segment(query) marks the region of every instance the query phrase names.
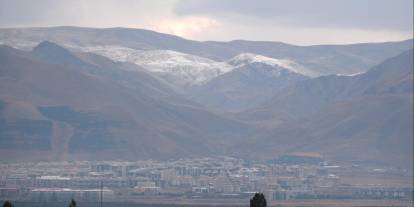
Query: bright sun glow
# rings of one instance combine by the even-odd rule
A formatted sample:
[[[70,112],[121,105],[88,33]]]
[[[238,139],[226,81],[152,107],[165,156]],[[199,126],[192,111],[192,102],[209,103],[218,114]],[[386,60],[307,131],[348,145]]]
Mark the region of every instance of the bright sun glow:
[[[198,34],[215,28],[221,25],[217,20],[210,18],[199,16],[190,16],[192,17],[169,18],[162,18],[155,21],[151,22],[151,26],[152,26],[154,30],[188,38],[192,38]]]

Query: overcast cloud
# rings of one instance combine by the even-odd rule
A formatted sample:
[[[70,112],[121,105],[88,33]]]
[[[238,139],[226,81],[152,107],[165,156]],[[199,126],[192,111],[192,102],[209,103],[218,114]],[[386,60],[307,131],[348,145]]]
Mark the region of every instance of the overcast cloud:
[[[144,28],[177,35],[196,40],[225,40],[240,39],[280,41],[305,45],[314,44],[389,41],[412,38],[413,24],[413,0],[256,0],[158,0],[44,0],[0,0],[0,27],[23,27],[67,25],[93,27],[123,27]]]

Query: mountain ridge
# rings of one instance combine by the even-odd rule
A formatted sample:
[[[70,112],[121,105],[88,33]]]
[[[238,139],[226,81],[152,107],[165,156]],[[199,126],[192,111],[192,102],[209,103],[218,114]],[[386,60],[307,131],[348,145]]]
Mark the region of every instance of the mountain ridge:
[[[281,154],[302,151],[313,151],[321,153],[328,159],[347,161],[379,161],[391,165],[406,166],[411,159],[412,131],[412,69],[412,51],[404,52],[412,47],[412,39],[402,42],[348,45],[296,46],[274,42],[235,41],[227,42],[204,42],[190,41],[161,34],[128,29],[99,29],[63,27],[59,28],[0,30],[0,42],[19,48],[33,48],[34,44],[43,42],[43,46],[31,51],[24,51],[5,46],[0,48],[0,154],[10,160],[19,160],[131,159],[186,157],[216,155],[226,155],[249,158],[270,159]],[[144,67],[125,61],[114,61],[98,54],[82,50],[89,47],[104,47],[108,45],[151,53],[159,51],[174,51],[198,62],[202,58],[217,62],[224,62],[240,54],[250,53],[278,60],[290,60],[320,75],[316,77],[310,77],[295,73],[277,64],[267,64],[253,61],[212,78],[203,84],[204,88],[186,86],[182,87]],[[10,150],[4,146],[14,146]]]
[[[133,159],[137,157],[154,157],[163,158],[186,155],[190,156],[207,154],[213,151],[221,152],[213,143],[219,141],[219,134],[225,135],[233,131],[246,132],[245,127],[242,123],[221,117],[187,101],[178,101],[166,102],[169,98],[165,100],[153,97],[143,88],[130,88],[115,80],[109,80],[105,73],[90,73],[95,70],[80,70],[71,66],[64,66],[50,63],[28,53],[18,51],[12,48],[2,47],[0,51],[0,60],[3,64],[0,68],[1,83],[0,100],[6,105],[2,107],[1,116],[2,122],[6,123],[0,134],[2,145],[2,155],[6,156],[12,160],[26,159],[101,159],[115,157],[126,159]],[[19,146],[31,147],[35,143],[46,147],[41,149],[32,148],[39,156],[22,154],[21,147],[11,151],[4,149],[22,139],[26,140]],[[20,111],[22,105],[13,104],[17,102],[21,102],[28,106],[26,111],[33,111],[34,116],[23,115],[24,119],[19,118],[11,111]],[[38,132],[19,134],[31,129],[23,123],[43,123],[45,120],[47,124]],[[126,73],[127,78],[133,76],[140,82],[146,82],[142,75],[136,76],[137,70],[132,73]],[[62,156],[56,156],[58,150],[66,149]],[[64,135],[59,136],[59,131],[67,131]],[[55,143],[66,145],[56,148]],[[104,67],[97,67],[101,70],[111,70]],[[235,138],[241,135],[231,134]],[[226,140],[219,142],[225,144]],[[57,142],[58,138],[63,140]]]
[[[376,156],[380,162],[402,166],[412,166],[413,108],[413,48],[387,60],[363,74],[348,77],[331,75],[299,82],[278,94],[272,99],[260,107],[243,115],[245,117],[261,117],[256,113],[268,115],[262,121],[275,124],[253,140],[247,141],[243,145],[253,149],[259,148],[274,156],[279,153],[287,153],[295,151],[317,151],[336,160],[374,160]],[[285,120],[281,123],[277,121],[285,113]]]

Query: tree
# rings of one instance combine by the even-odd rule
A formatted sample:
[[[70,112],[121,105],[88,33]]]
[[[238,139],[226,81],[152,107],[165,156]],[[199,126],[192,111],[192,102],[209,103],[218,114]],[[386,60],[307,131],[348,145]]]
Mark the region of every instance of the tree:
[[[267,203],[265,197],[262,193],[256,193],[252,199],[250,199],[250,207],[266,207],[267,205]]]
[[[76,203],[74,199],[73,198],[69,206],[70,207],[76,207]]]
[[[10,201],[5,201],[3,205],[3,207],[14,207]]]

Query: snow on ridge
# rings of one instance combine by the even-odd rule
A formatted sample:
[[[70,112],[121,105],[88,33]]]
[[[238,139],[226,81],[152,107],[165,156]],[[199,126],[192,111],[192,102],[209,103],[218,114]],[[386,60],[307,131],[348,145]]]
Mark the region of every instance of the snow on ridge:
[[[236,68],[253,63],[261,63],[269,65],[278,70],[285,69],[297,73],[312,77],[317,76],[314,72],[308,70],[301,65],[293,61],[285,59],[276,59],[253,53],[242,53],[224,62],[215,61],[208,58],[201,57],[194,55],[179,52],[171,50],[139,50],[118,45],[96,45],[86,46],[74,45],[60,42],[61,45],[69,49],[98,54],[118,62],[129,62],[141,66],[150,72],[156,73],[165,76],[174,77],[174,80],[179,80],[185,85],[200,85],[218,76],[229,72]],[[8,39],[5,41],[1,41],[1,44],[6,44],[18,49],[29,50],[36,46],[40,42],[32,41],[28,41],[17,39]]]
[[[193,85],[201,84],[216,77],[220,75],[228,72],[232,70],[232,67],[226,63],[213,61],[213,60],[192,55],[169,50],[151,50],[147,51],[141,51],[137,56],[131,56],[128,61],[144,67],[148,69],[149,71],[157,73],[167,73],[170,75],[175,76],[182,79],[185,83]]]
[[[266,56],[261,55],[252,53],[242,53],[232,58],[228,61],[228,63],[236,67],[242,67],[242,66],[254,63],[261,63],[269,65],[275,67],[281,67],[286,69],[292,72],[300,74],[311,77],[313,77],[317,76],[317,74],[292,60],[271,58]]]
[[[104,46],[96,46],[79,48],[85,52],[89,52],[104,56],[118,62],[129,62],[143,67],[149,71],[163,75],[167,74],[182,80],[183,84],[188,84],[193,85],[200,84],[227,72],[231,71],[234,67],[224,62],[219,62],[206,58],[170,50],[140,50],[114,45],[108,45]]]
[[[229,72],[236,68],[253,63],[262,63],[274,67],[276,71],[285,70],[311,77],[316,77],[315,73],[307,69],[303,66],[291,60],[283,59],[277,59],[251,53],[242,53],[226,61],[222,62],[215,61],[210,59],[193,55],[170,50],[138,50],[126,47],[115,45],[105,45],[101,46],[93,46],[77,48],[85,52],[89,52],[104,56],[118,62],[129,62],[141,66],[150,72],[156,73],[162,76],[172,78],[173,81],[177,81],[182,85],[201,85],[216,77]]]
[[[334,74],[337,76],[349,76],[350,77],[360,75],[365,73],[367,72],[356,72],[358,73],[344,74]]]
[[[0,40],[0,45],[6,45],[12,47],[16,49],[27,51],[29,51],[33,48],[39,44],[39,42],[29,41],[17,39],[7,39],[5,40]]]
[[[130,48],[120,46],[112,45],[105,45],[101,46],[81,47],[72,47],[78,49],[79,49],[84,52],[94,53],[108,58],[114,61],[121,62],[126,62],[128,58],[129,55],[135,52],[135,50]]]

